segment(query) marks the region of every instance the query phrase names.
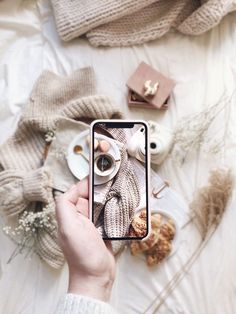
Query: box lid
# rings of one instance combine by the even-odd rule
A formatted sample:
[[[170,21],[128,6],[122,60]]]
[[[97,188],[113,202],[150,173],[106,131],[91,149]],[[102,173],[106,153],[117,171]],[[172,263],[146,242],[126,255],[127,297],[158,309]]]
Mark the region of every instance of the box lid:
[[[168,78],[144,62],[141,62],[137,69],[131,76],[128,80],[126,84],[128,88],[132,90],[139,95],[149,103],[159,109],[163,106],[167,99],[170,95],[175,85],[175,83],[172,79]],[[153,90],[154,86],[157,82],[158,84],[156,91],[154,95],[145,95],[145,92],[148,92],[148,87],[151,87],[151,90]],[[145,82],[149,82],[145,86]]]

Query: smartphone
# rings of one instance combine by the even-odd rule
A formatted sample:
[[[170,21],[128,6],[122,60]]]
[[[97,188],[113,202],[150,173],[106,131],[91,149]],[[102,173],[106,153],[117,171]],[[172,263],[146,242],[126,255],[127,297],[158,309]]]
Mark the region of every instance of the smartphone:
[[[148,236],[150,227],[149,224],[150,219],[149,215],[149,137],[148,126],[146,122],[138,120],[97,120],[92,123],[91,128],[90,163],[90,217],[104,239],[116,240],[143,239]]]

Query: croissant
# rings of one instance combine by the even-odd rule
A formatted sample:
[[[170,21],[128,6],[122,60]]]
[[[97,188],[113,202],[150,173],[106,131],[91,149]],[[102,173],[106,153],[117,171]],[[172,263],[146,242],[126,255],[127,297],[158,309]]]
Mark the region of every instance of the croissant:
[[[174,239],[175,233],[176,229],[175,231],[175,226],[172,220],[170,218],[168,221],[161,226],[160,233],[165,239],[166,237],[166,240],[172,241]]]
[[[169,255],[172,249],[172,242],[174,238],[176,230],[175,225],[172,219],[168,219],[168,220],[162,223],[163,219],[162,214],[153,214],[151,217],[151,230],[149,235],[147,239],[141,241],[139,240],[134,240],[130,242],[130,250],[132,255],[137,255],[143,252],[146,257],[146,261],[148,266],[158,265]],[[145,235],[146,229],[146,211],[141,211],[139,214],[135,215],[130,228],[130,235],[134,237],[141,236]]]
[[[161,220],[162,219],[161,215],[157,215],[154,217],[153,215],[151,218],[151,227],[152,227],[149,235],[148,238],[142,241],[136,241],[138,240],[131,241],[130,247],[132,255],[136,255],[151,248],[155,243],[157,243],[160,232]],[[137,227],[137,223],[136,222],[138,218],[139,217],[135,217],[132,223],[131,228],[131,233],[135,236],[140,236],[140,234],[142,234]],[[141,212],[139,216],[140,220],[140,216],[144,218],[146,214],[145,215]]]
[[[159,264],[170,254],[172,247],[172,246],[171,242],[161,235],[160,236],[157,242],[151,249],[147,251],[146,255],[146,259],[148,266],[158,265]]]

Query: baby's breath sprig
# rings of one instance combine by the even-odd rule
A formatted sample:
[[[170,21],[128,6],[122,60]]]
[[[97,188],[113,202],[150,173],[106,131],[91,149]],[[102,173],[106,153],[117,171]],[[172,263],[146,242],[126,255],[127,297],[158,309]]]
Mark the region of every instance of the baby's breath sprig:
[[[37,237],[40,232],[45,231],[51,233],[57,228],[56,223],[53,217],[54,209],[50,205],[46,205],[42,210],[37,212],[29,211],[24,211],[20,217],[18,221],[18,225],[15,227],[7,226],[3,227],[3,231],[17,244],[17,248],[15,249],[8,262],[9,263],[17,254],[22,253],[23,249],[28,249],[28,253],[33,250],[37,253],[37,247],[35,244]]]

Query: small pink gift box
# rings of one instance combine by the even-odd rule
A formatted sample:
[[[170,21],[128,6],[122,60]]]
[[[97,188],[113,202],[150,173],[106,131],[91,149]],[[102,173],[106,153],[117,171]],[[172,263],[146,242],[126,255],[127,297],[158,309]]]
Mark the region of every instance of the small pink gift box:
[[[129,89],[128,96],[128,105],[131,107],[136,107],[154,109],[167,109],[169,105],[170,95],[175,85],[175,83],[172,79],[168,78],[147,64],[142,61],[136,70],[128,80],[126,84]],[[156,82],[158,86],[154,95],[145,95],[146,90],[145,83],[148,81],[150,87],[153,88]]]

